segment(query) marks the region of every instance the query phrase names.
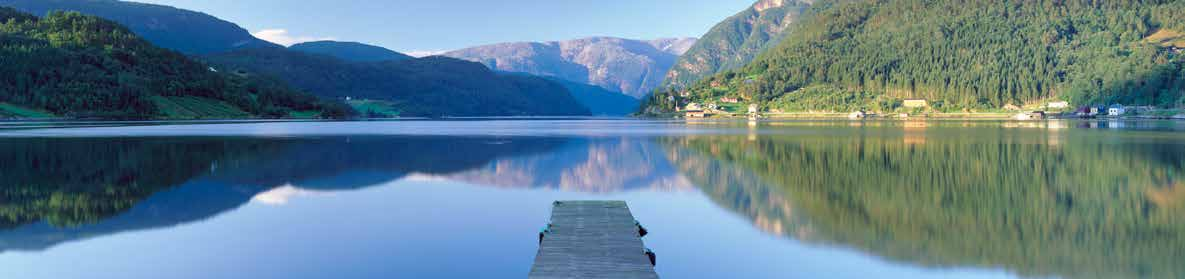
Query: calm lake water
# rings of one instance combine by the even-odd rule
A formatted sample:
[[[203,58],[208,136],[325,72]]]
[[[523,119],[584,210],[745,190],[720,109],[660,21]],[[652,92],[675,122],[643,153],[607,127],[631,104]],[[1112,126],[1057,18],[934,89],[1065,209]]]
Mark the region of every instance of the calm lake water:
[[[0,123],[0,278],[524,278],[533,263],[539,229],[547,223],[553,200],[625,200],[650,233],[644,242],[658,254],[657,272],[665,278],[1185,278],[1185,122],[1005,122],[983,121],[889,122],[799,121],[759,123],[536,119],[444,121],[225,123]]]

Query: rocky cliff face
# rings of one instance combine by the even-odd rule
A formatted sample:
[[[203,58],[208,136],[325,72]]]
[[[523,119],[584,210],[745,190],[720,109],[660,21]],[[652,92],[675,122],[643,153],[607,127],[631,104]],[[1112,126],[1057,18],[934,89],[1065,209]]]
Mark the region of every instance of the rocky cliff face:
[[[682,87],[719,72],[736,68],[749,63],[755,56],[777,44],[789,28],[811,4],[814,0],[760,0],[748,9],[716,25],[685,53],[665,76],[664,87]]]
[[[644,96],[660,85],[665,74],[675,62],[679,55],[684,54],[696,40],[692,38],[664,39],[645,41],[606,37],[595,37],[575,40],[555,42],[525,42],[488,45],[448,52],[445,56],[469,60],[482,63],[493,69],[501,71],[529,73],[535,75],[549,76],[571,81],[595,85],[636,97]]]

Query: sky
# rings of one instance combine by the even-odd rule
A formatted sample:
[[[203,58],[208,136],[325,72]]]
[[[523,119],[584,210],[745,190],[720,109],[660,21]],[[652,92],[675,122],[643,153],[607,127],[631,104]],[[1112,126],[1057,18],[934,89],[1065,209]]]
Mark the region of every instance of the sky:
[[[377,45],[404,52],[434,52],[504,42],[565,40],[595,36],[609,36],[636,39],[649,39],[671,37],[698,37],[720,21],[750,6],[754,0],[451,0],[150,0],[134,0],[140,2],[168,5],[203,12],[236,23],[261,38],[283,44],[324,39],[360,42]]]

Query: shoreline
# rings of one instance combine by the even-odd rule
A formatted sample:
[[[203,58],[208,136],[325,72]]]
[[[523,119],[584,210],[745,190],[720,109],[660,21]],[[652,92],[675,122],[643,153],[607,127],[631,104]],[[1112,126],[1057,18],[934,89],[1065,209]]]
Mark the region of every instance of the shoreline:
[[[1140,115],[1080,117],[1068,113],[1050,114],[1043,118],[1021,120],[1016,118],[1017,113],[929,113],[910,115],[891,114],[887,115],[872,114],[864,117],[852,118],[849,113],[826,113],[803,112],[799,113],[766,113],[757,115],[757,119],[770,120],[804,120],[808,119],[831,120],[898,120],[902,121],[919,120],[1002,120],[1025,121],[1060,120],[1185,120],[1185,115]],[[719,119],[751,119],[751,115],[743,114],[716,114],[706,117],[695,117],[689,118],[679,113],[665,113],[661,114],[638,116],[644,119],[685,119],[689,120],[698,119],[706,120]]]

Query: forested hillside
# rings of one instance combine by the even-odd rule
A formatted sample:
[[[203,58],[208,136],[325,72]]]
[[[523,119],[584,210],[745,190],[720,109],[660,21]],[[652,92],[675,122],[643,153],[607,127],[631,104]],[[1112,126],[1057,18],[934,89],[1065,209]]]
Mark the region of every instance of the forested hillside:
[[[179,53],[157,47],[133,34],[130,30],[113,22],[75,12],[53,12],[43,19],[8,8],[0,8],[0,112],[0,116],[26,116],[31,113],[39,116],[117,118],[204,118],[287,117],[298,112],[304,115],[343,116],[349,113],[347,108],[319,101],[316,97],[292,90],[280,83],[265,79],[240,77],[218,72]]]
[[[279,77],[297,87],[327,98],[363,100],[380,100],[398,116],[513,116],[540,115],[555,116],[590,115],[589,110],[580,104],[562,85],[537,77],[499,74],[478,63],[443,57],[431,57],[398,61],[372,62],[350,62],[329,56],[272,48],[259,48],[207,56],[203,59],[247,76],[263,75]]]
[[[854,0],[850,1],[818,1],[782,43],[743,68],[711,77],[684,91],[674,90],[657,94],[650,99],[651,110],[672,110],[678,102],[705,101],[729,95],[763,104],[764,108],[791,111],[848,111],[858,109],[890,111],[900,108],[902,99],[917,98],[929,100],[933,108],[942,111],[976,111],[996,109],[1012,104],[1020,106],[1064,99],[1074,105],[1108,104],[1147,105],[1178,107],[1185,103],[1185,63],[1180,44],[1185,27],[1185,1],[1098,1],[1076,0],[1008,1]]]
[[[354,42],[320,41],[315,41],[296,44],[288,48],[291,50],[317,54],[330,55],[344,60],[358,62],[394,61],[412,59],[413,57],[381,47]]]
[[[678,60],[666,75],[663,88],[682,88],[722,71],[732,70],[747,65],[754,57],[778,43],[794,23],[810,5],[811,0],[761,0],[749,8],[719,23],[712,28],[684,54]]]
[[[268,47],[279,48],[281,46],[255,38],[248,31],[237,25],[203,13],[166,6],[113,0],[0,0],[0,6],[7,6],[39,16],[45,15],[53,11],[76,11],[89,15],[93,15],[120,23],[155,45],[189,54],[203,54],[230,51],[234,49]]]

